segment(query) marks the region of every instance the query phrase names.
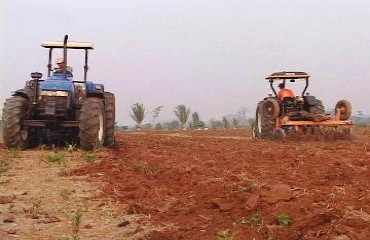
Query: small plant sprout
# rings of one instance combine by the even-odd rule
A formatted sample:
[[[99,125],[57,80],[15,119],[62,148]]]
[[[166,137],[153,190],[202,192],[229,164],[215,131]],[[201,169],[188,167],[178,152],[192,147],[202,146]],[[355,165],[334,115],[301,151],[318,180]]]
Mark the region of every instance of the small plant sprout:
[[[241,224],[256,225],[260,225],[262,223],[262,219],[260,214],[257,212],[255,213],[253,213],[249,219],[242,218],[237,221],[236,222],[236,223]]]
[[[233,232],[229,229],[224,229],[226,230],[221,230],[218,232],[217,233],[217,240],[232,240],[233,238]]]
[[[250,218],[250,221],[252,225],[258,225],[262,223],[262,219],[260,214],[257,212],[255,213],[253,213]]]
[[[276,218],[278,225],[278,226],[283,227],[285,227],[291,224],[292,220],[291,219],[287,214],[283,213],[279,214]]]
[[[70,143],[68,144],[67,144],[65,148],[68,152],[73,153],[71,152],[76,151],[76,144],[74,143]]]
[[[72,215],[71,219],[70,219],[72,227],[72,240],[79,240],[80,238],[79,236],[80,226],[82,222],[83,211],[80,209],[78,209],[76,213]]]

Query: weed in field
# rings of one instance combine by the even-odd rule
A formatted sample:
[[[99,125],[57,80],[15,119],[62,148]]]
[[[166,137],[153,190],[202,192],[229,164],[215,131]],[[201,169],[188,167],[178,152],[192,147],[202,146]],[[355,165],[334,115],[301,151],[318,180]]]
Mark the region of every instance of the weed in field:
[[[161,170],[151,165],[144,161],[135,161],[131,163],[131,169],[134,171],[143,173],[147,176],[153,176],[157,175],[160,171]]]
[[[8,162],[2,159],[0,159],[0,176],[3,172],[4,173],[9,170],[10,166],[9,166]]]
[[[229,229],[224,229],[226,230],[221,230],[218,232],[217,233],[217,240],[232,240],[233,238],[233,232]]]
[[[262,219],[261,215],[257,212],[256,212],[252,214],[250,218],[250,221],[252,225],[258,225],[262,223]]]
[[[82,157],[83,160],[88,163],[92,163],[96,161],[96,155],[95,155],[91,153],[84,153],[84,155]]]
[[[82,218],[85,211],[79,208],[75,213],[71,214],[67,213],[69,212],[64,212],[65,217],[70,221],[72,229],[71,238],[67,237],[58,238],[61,240],[63,239],[67,240],[71,239],[72,240],[80,240],[79,234],[80,230],[80,227],[82,222]]]
[[[278,226],[283,227],[285,227],[291,224],[292,220],[291,219],[287,214],[283,213],[279,214],[276,218],[278,225]]]
[[[63,189],[61,190],[60,190],[59,194],[64,200],[68,201],[70,198],[72,194],[72,191],[68,189]]]
[[[70,144],[66,144],[65,150],[69,152],[69,153],[73,153],[72,152],[77,150],[76,144],[72,143],[68,143]]]
[[[38,218],[39,213],[40,214],[42,207],[42,202],[41,200],[36,198],[32,198],[30,201],[31,206],[28,210],[27,208],[27,214],[28,214],[30,218],[34,219]]]
[[[8,158],[19,158],[20,156],[20,150],[16,148],[10,148],[12,149],[8,149],[6,152],[7,159]]]
[[[258,186],[258,182],[254,180],[249,180],[245,181],[240,187],[240,190],[246,192],[251,192]]]
[[[77,240],[81,239],[79,237],[80,226],[82,221],[83,211],[80,209],[78,209],[76,213],[72,216],[71,220],[72,228],[72,240]]]
[[[5,177],[0,176],[0,185],[2,185],[7,183],[11,180],[7,179],[3,178]]]
[[[6,152],[6,156],[9,158],[19,158],[20,156],[20,150],[16,148],[10,148],[12,149],[7,149]]]
[[[242,218],[236,221],[236,223],[241,224],[256,225],[260,225],[262,223],[262,219],[260,214],[257,212],[255,213],[253,213],[249,219]]]
[[[61,163],[66,159],[66,155],[65,152],[53,152],[46,155],[46,161],[52,163],[56,163],[60,164]]]
[[[63,162],[63,164],[62,168],[60,172],[60,175],[69,177],[69,175],[70,177],[73,171],[71,167],[67,162]]]
[[[370,155],[370,147],[368,143],[364,143],[364,154],[366,155]]]
[[[113,216],[112,215],[112,214],[110,210],[103,210],[103,213],[102,214],[104,219],[108,219]]]
[[[137,161],[133,161],[131,164],[131,169],[136,172],[141,172],[145,165],[145,162]]]

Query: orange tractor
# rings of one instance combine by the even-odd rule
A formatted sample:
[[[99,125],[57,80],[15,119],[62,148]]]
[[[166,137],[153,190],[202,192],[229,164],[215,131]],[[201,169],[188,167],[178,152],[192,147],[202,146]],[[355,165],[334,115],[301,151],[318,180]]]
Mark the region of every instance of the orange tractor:
[[[353,124],[349,119],[351,115],[351,104],[346,100],[341,100],[337,102],[333,114],[326,114],[322,101],[311,95],[306,92],[309,85],[309,75],[304,72],[276,72],[265,78],[269,81],[273,93],[258,103],[256,111],[256,118],[252,128],[253,138],[267,138],[282,139],[289,135],[300,136],[314,136],[318,138],[326,137],[345,138],[352,135],[351,128]],[[305,86],[300,96],[294,96],[291,90],[285,89],[285,85],[288,81],[293,83],[297,80],[301,80],[305,81]],[[274,84],[280,82],[279,86],[281,89],[279,93],[275,91]]]

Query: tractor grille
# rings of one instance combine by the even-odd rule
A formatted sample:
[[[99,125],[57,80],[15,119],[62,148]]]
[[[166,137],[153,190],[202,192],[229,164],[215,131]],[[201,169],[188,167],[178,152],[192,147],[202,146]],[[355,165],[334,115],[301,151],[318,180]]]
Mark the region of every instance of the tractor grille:
[[[69,101],[68,97],[62,96],[41,96],[40,106],[41,108],[45,108],[48,102],[55,102],[56,104],[56,109],[59,110],[65,110],[69,108]]]

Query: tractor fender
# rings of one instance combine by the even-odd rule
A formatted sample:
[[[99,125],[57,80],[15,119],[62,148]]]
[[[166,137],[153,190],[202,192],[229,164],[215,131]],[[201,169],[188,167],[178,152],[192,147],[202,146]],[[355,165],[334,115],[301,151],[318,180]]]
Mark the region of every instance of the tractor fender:
[[[26,89],[20,89],[15,91],[12,95],[13,96],[20,96],[24,98],[26,98],[30,100],[32,99],[35,93],[33,92],[35,91],[29,88],[24,88]]]
[[[319,104],[319,100],[314,96],[305,96],[303,97],[305,105],[310,106],[314,106],[318,104]]]

